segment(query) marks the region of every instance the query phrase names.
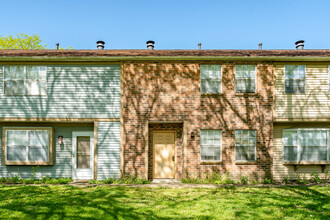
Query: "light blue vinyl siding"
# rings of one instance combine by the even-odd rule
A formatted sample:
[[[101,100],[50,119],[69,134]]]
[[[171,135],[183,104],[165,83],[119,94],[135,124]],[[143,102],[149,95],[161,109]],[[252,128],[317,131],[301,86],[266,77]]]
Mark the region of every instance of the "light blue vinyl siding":
[[[111,177],[116,178],[120,178],[120,122],[98,122],[97,129],[97,135],[98,133],[97,142],[97,179],[102,180]]]
[[[120,118],[120,65],[111,65],[109,66],[47,66],[47,96],[5,96],[3,93],[3,66],[0,66],[0,117],[3,118]]]
[[[46,176],[55,178],[66,177],[71,177],[71,163],[72,141],[72,131],[93,131],[93,127],[80,127],[58,126],[54,126],[54,166],[39,166],[39,170],[36,174],[37,178],[46,177]],[[2,149],[0,152],[0,177],[11,177],[15,176],[19,174],[21,178],[30,178],[32,174],[32,168],[37,166],[7,166],[3,165]],[[64,140],[64,146],[57,145],[57,136],[63,136]],[[0,127],[1,130],[0,135],[0,142],[2,147],[2,127]]]

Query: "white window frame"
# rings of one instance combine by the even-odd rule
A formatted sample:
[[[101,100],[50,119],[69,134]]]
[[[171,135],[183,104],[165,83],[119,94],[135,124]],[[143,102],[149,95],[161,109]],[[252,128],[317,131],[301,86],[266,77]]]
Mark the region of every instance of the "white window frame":
[[[246,64],[244,65],[235,65],[235,93],[242,94],[246,93],[247,94],[253,94],[257,93],[257,78],[258,74],[257,73],[257,65],[251,64]],[[255,90],[252,92],[247,92],[237,91],[236,79],[237,77],[237,66],[254,66],[255,68],[254,72],[255,74]]]
[[[222,160],[222,130],[220,129],[201,129],[200,132],[200,161],[203,162],[221,162]],[[215,130],[220,131],[220,145],[206,145],[209,146],[213,146],[213,148],[218,147],[220,148],[220,159],[218,160],[203,160],[202,157],[202,146],[203,146],[201,142],[202,131],[204,130],[205,131],[211,131]]]
[[[284,80],[283,78],[284,82],[283,84],[284,88],[284,93],[286,94],[290,94],[288,95],[293,94],[306,94],[306,78],[307,80],[306,71],[306,65],[284,65]],[[304,68],[304,72],[305,76],[304,81],[305,79],[304,88],[304,93],[287,93],[286,90],[285,81],[286,83],[286,67],[288,66],[303,66]]]
[[[3,127],[3,143],[2,141],[3,147],[3,156],[4,164],[7,165],[53,165],[54,159],[53,161],[54,143],[53,144],[54,136],[54,131],[52,127]],[[49,132],[48,153],[48,161],[31,161],[25,160],[27,161],[8,161],[7,156],[7,143],[6,145],[7,139],[7,131],[20,131],[47,131]],[[29,146],[27,144],[27,150],[26,152],[27,156],[25,157],[28,157],[28,150]]]
[[[330,128],[294,128],[290,129],[283,129],[282,132],[282,161],[287,162],[323,162],[321,161],[305,161],[301,160],[301,154],[302,148],[300,142],[299,133],[302,131],[327,131],[327,136],[326,134],[327,140],[327,160],[325,161],[330,161]],[[284,160],[284,132],[287,131],[293,131],[297,132],[297,159],[296,161]]]
[[[3,77],[3,86],[2,84],[3,91],[3,95],[6,96],[47,96],[48,78],[48,66],[38,65],[33,65],[36,67],[45,67],[46,69],[46,79],[45,81],[46,85],[46,90],[45,94],[26,94],[28,93],[22,94],[6,94],[5,91],[5,81],[8,81],[6,80],[5,79],[5,68],[8,67],[15,66],[24,67],[24,72],[25,76],[24,81],[24,87],[26,90],[26,80],[27,80],[26,76],[27,76],[26,72],[27,66],[33,66],[31,65],[4,65],[3,67],[2,65]]]
[[[201,64],[200,67],[200,93],[202,94],[221,94],[222,92],[222,75],[223,77],[222,69],[222,65],[214,64]],[[220,66],[220,79],[219,77],[220,85],[220,91],[219,93],[217,92],[218,93],[208,92],[202,92],[202,66]],[[206,79],[212,80],[212,78],[203,78]]]
[[[235,132],[235,161],[238,162],[252,162],[256,161],[256,157],[257,151],[256,153],[257,137],[257,131],[254,129],[236,129]],[[248,144],[249,145],[241,144],[237,144],[236,141],[237,134],[236,136],[236,131],[242,131],[240,130],[247,131],[255,131],[254,149],[254,159],[252,160],[236,160],[237,148],[238,146],[242,147],[247,146],[251,146]]]

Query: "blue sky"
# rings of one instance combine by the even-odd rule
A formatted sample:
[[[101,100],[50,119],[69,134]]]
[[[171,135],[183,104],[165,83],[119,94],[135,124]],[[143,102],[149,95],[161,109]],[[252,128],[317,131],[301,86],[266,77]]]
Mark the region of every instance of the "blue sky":
[[[215,1],[201,0],[139,0],[104,1],[68,0],[1,0],[0,27],[0,35],[5,36],[9,34],[22,33],[32,34],[38,33],[48,48],[55,48],[55,43],[59,42],[63,48],[71,46],[76,49],[96,49],[96,40],[105,40],[107,49],[145,49],[147,40],[156,40],[155,49],[197,49],[197,44],[201,41],[203,49],[257,49],[258,43],[262,41],[264,49],[294,49],[294,42],[301,39],[305,40],[305,49],[330,49],[330,1],[326,0],[222,0]]]

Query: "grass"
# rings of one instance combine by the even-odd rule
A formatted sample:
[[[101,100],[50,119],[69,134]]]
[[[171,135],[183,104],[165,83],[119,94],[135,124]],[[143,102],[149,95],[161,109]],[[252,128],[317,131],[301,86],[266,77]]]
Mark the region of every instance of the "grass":
[[[15,218],[26,219],[140,219],[178,219],[187,218],[210,219],[330,219],[330,186],[317,186],[279,187],[275,188],[269,187],[259,188],[230,186],[222,188],[159,188],[137,187],[114,187],[104,186],[80,188],[67,185],[16,186],[0,186],[0,219],[11,219]]]

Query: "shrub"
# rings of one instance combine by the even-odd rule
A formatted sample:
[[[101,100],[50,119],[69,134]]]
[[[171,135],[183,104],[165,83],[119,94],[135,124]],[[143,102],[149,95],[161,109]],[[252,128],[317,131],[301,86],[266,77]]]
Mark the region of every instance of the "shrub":
[[[313,182],[320,183],[321,183],[321,180],[317,172],[312,172],[312,174],[311,174]]]
[[[247,176],[243,176],[241,179],[241,184],[245,185],[248,184],[248,177]]]
[[[272,179],[269,179],[266,177],[263,182],[265,184],[271,184],[272,183]]]
[[[287,176],[283,178],[282,183],[288,184],[290,181],[288,176]]]

